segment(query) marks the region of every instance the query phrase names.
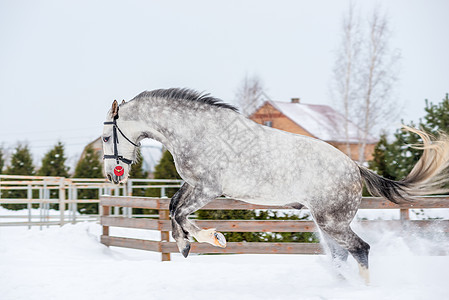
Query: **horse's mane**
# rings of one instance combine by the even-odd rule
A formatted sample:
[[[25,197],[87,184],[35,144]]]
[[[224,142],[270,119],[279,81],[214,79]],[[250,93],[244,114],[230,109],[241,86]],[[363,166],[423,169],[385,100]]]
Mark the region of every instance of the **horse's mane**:
[[[133,100],[137,99],[148,98],[160,98],[171,99],[181,101],[192,101],[202,103],[209,105],[232,110],[238,113],[238,109],[232,105],[224,102],[220,99],[212,97],[208,94],[201,93],[190,89],[184,88],[171,88],[169,89],[159,89],[151,91],[145,91],[136,96]]]

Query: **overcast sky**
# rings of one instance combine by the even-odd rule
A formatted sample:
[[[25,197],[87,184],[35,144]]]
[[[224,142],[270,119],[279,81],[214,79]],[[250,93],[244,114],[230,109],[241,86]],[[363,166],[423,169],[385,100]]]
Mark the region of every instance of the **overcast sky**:
[[[300,97],[303,103],[332,104],[328,91],[332,68],[339,37],[342,14],[347,9],[348,1],[180,1],[0,1],[0,145],[7,149],[14,147],[18,141],[27,141],[37,162],[59,139],[65,143],[68,156],[75,161],[86,144],[99,136],[106,113],[114,99],[130,99],[142,91],[160,88],[185,87],[208,92],[228,102],[234,102],[234,92],[245,75],[257,74],[268,89],[268,94],[273,100],[288,101],[293,97]],[[393,35],[390,46],[402,52],[400,80],[396,90],[398,103],[406,103],[401,117],[408,121],[423,117],[424,98],[439,102],[449,90],[449,26],[447,20],[449,1],[423,0],[389,1],[355,1],[365,19],[376,3],[380,3],[389,14]]]

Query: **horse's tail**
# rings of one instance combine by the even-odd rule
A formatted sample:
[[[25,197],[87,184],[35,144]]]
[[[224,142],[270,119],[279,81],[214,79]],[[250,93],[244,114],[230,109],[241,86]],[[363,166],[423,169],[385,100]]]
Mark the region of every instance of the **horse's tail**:
[[[419,196],[433,194],[440,194],[449,192],[449,188],[445,188],[443,185],[449,181],[449,177],[447,173],[449,165],[449,136],[441,132],[438,139],[423,131],[408,127],[403,125],[405,130],[418,134],[423,139],[423,144],[411,146],[415,148],[423,150],[422,156],[405,179],[397,181],[391,180],[382,177],[364,167],[359,166],[361,174],[371,195],[384,197],[395,203],[403,203],[413,201],[412,196]]]

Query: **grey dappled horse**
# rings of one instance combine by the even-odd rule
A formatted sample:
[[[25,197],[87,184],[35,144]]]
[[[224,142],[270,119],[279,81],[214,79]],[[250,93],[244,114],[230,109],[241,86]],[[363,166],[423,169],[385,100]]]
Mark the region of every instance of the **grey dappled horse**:
[[[238,113],[236,108],[209,96],[185,89],[169,89],[143,92],[128,102],[123,101],[119,106],[116,100],[107,115],[103,133],[104,165],[106,176],[116,184],[127,181],[130,165],[136,160],[136,151],[140,141],[148,137],[161,142],[173,155],[177,171],[185,182],[171,200],[170,209],[173,236],[182,254],[187,258],[190,248],[189,236],[193,236],[199,242],[206,242],[219,247],[226,247],[226,242],[223,235],[213,229],[203,230],[188,220],[188,216],[219,196],[224,195],[253,204],[280,205],[297,209],[306,206],[323,234],[333,258],[338,261],[347,259],[349,252],[359,264],[361,274],[368,283],[368,259],[369,245],[352,231],[350,224],[360,204],[362,195],[362,181],[364,180],[371,194],[384,197],[393,202],[413,201],[410,196],[441,192],[440,186],[444,181],[443,171],[449,164],[449,139],[443,134],[437,141],[424,132],[405,127],[423,138],[423,155],[409,175],[401,181],[388,180],[357,164],[344,154],[332,146],[320,140],[259,125]]]

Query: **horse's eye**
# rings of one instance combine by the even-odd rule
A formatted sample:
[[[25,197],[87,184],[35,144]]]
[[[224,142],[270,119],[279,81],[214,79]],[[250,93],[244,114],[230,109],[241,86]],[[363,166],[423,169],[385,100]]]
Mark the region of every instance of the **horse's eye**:
[[[106,137],[103,137],[103,140],[105,143],[109,141],[110,137],[110,136]]]

